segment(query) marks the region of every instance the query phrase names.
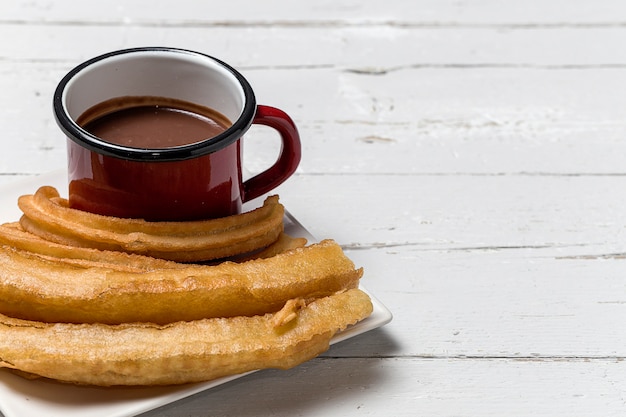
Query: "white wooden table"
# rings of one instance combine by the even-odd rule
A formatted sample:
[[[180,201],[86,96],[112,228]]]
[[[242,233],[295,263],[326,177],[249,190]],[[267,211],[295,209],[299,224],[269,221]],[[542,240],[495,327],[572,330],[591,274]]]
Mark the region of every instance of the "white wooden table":
[[[81,1],[15,0],[0,3],[0,123],[1,129],[0,186],[65,166],[65,142],[52,117],[51,100],[56,83],[72,66],[100,53],[133,46],[173,46],[197,50],[219,57],[241,70],[254,86],[260,103],[277,106],[291,114],[301,130],[304,157],[296,175],[277,190],[286,206],[315,236],[336,238],[356,263],[365,267],[364,285],[395,313],[391,324],[337,345],[321,357],[290,371],[262,371],[151,412],[145,416],[594,416],[620,416],[626,414],[626,235],[626,4],[618,0],[465,1],[461,0],[338,0],[314,2],[232,0],[225,2],[138,0]],[[245,163],[251,171],[261,171],[276,152],[274,136],[260,128],[247,135]]]

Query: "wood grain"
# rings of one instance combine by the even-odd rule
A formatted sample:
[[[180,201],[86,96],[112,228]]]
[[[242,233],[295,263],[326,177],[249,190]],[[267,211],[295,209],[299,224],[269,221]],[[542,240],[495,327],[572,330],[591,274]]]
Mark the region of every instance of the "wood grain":
[[[60,77],[80,61],[109,50],[153,44],[190,48],[220,57],[241,70],[254,86],[259,102],[287,110],[298,124],[303,139],[303,160],[296,175],[278,189],[283,203],[317,238],[334,237],[366,272],[363,284],[394,312],[394,320],[386,327],[335,346],[322,357],[293,370],[260,372],[145,415],[382,416],[460,416],[616,416],[624,414],[626,332],[620,320],[626,316],[626,141],[626,49],[626,17],[623,4],[615,0],[593,2],[554,0],[507,1],[393,0],[384,2],[344,0],[309,2],[235,0],[217,5],[189,0],[91,3],[36,1],[1,3],[0,9],[0,57],[0,124],[3,128],[0,185],[65,166],[65,143],[51,115],[51,96]],[[245,164],[253,173],[263,170],[277,154],[278,141],[271,130],[255,126],[245,138]]]

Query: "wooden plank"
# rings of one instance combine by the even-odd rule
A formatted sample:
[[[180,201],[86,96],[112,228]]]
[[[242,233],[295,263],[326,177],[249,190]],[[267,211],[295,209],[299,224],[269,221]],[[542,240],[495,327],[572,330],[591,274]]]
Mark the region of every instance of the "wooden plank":
[[[145,415],[152,417],[179,415],[193,416],[222,415],[283,417],[296,415],[317,416],[339,415],[343,416],[386,415],[400,416],[459,417],[486,416],[500,417],[568,415],[573,417],[594,415],[619,416],[623,413],[623,389],[626,383],[624,362],[609,359],[588,361],[536,360],[525,361],[509,360],[467,360],[404,358],[382,359],[356,359],[318,359],[289,371],[264,371],[234,382],[223,387],[162,408]]]
[[[469,250],[488,251],[492,248],[552,248],[562,254],[587,254],[620,252],[626,250],[626,212],[623,208],[626,178],[622,176],[456,176],[362,175],[296,175],[277,190],[287,208],[319,237],[336,236],[341,243],[348,245],[366,245],[393,246],[406,244],[430,250]]]
[[[623,267],[626,249],[624,202],[624,177],[428,176],[296,176],[278,190],[286,206],[318,238],[334,238],[344,245],[352,259],[367,270],[363,284],[390,307],[396,318],[387,328],[389,339],[368,338],[363,346],[385,351],[397,343],[402,355],[496,357],[596,357],[625,355],[626,331],[616,318],[624,315]]]
[[[401,246],[348,252],[349,256],[366,270],[362,283],[394,313],[394,320],[380,332],[373,333],[339,348],[335,356],[369,356],[373,355],[393,356],[543,359],[548,358],[626,358],[626,331],[619,318],[626,314],[626,294],[623,290],[623,269],[626,259],[593,258],[589,259],[568,258],[564,249],[525,249],[501,248],[436,251],[408,246]]]
[[[623,13],[620,2],[601,0],[592,2],[557,0],[550,1],[534,0],[513,3],[494,0],[475,2],[460,2],[452,0],[421,0],[417,2],[408,2],[401,0],[382,2],[372,0],[335,2],[329,1],[298,4],[285,0],[270,0],[262,3],[234,0],[219,5],[197,2],[193,0],[179,0],[173,8],[171,2],[163,0],[94,4],[87,7],[78,0],[66,0],[62,5],[44,0],[25,2],[2,2],[0,9],[0,17],[6,21],[31,22],[77,22],[97,25],[134,23],[167,25],[184,23],[238,25],[261,24],[283,25],[322,24],[342,24],[445,25],[519,25],[540,24],[552,26],[575,25],[620,24]]]
[[[399,71],[380,76],[357,74],[333,69],[320,68],[296,70],[244,70],[255,88],[259,103],[275,105],[290,113],[300,128],[304,145],[304,156],[300,172],[304,174],[334,173],[463,174],[559,174],[622,175],[626,166],[626,154],[621,151],[626,129],[626,109],[623,96],[613,92],[626,86],[626,73],[619,69],[558,70],[494,68],[488,69],[415,69]],[[0,100],[6,111],[0,114],[4,140],[12,143],[3,162],[5,171],[21,173],[44,172],[64,164],[64,141],[53,120],[51,108],[52,95],[56,84],[69,68],[68,63],[0,63],[0,87],[6,92]],[[252,171],[260,170],[269,163],[276,151],[275,135],[268,130],[256,130],[246,138],[247,163]],[[392,159],[380,155],[393,155]]]
[[[355,248],[372,247],[392,248],[402,245],[434,251],[486,251],[511,248],[532,249],[551,249],[560,255],[601,255],[626,252],[625,234],[626,212],[622,209],[626,177],[621,176],[611,177],[585,176],[574,177],[502,176],[463,176],[349,175],[296,175],[276,190],[286,207],[319,238],[333,237],[346,246]]]
[[[543,27],[503,30],[491,27],[445,29],[429,27],[412,28],[400,27],[276,27],[272,26],[244,29],[237,27],[211,27],[177,26],[163,30],[154,27],[128,25],[115,28],[86,25],[62,25],[58,26],[6,23],[0,22],[0,32],[3,37],[15,41],[3,43],[0,47],[0,55],[4,60],[63,61],[73,65],[100,53],[136,46],[156,45],[173,46],[202,51],[219,57],[240,68],[288,68],[327,67],[374,74],[413,68],[498,67],[564,68],[622,66],[626,63],[626,51],[620,47],[626,28],[622,26],[594,27],[589,28],[567,27],[558,30]],[[75,42],[76,38],[90,40],[87,42]],[[34,48],[29,39],[38,39]]]

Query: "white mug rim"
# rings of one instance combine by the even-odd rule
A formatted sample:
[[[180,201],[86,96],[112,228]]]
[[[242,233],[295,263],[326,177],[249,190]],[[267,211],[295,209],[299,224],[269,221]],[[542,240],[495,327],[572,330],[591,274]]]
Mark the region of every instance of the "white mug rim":
[[[256,113],[256,102],[253,90],[247,80],[236,70],[222,61],[209,55],[194,51],[184,49],[165,47],[141,47],[119,50],[100,55],[84,62],[69,71],[58,84],[53,99],[53,105],[54,115],[58,125],[68,138],[83,147],[102,155],[137,161],[175,161],[189,159],[215,152],[239,140],[251,125]],[[190,144],[171,148],[158,148],[152,149],[136,148],[114,144],[105,141],[89,133],[76,122],[75,117],[68,112],[66,94],[68,86],[87,69],[104,61],[118,58],[123,55],[130,54],[166,54],[170,56],[187,58],[191,57],[206,61],[218,66],[236,79],[244,98],[242,108],[238,118],[232,121],[232,125],[223,132],[211,138]]]

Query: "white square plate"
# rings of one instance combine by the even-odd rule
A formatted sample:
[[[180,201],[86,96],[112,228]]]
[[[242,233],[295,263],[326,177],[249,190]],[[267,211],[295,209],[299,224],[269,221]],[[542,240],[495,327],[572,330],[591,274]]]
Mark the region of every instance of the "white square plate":
[[[241,377],[247,374],[234,375],[207,382],[178,386],[159,387],[103,388],[68,385],[46,380],[26,380],[5,370],[0,370],[0,410],[5,417],[30,417],[34,416],[63,417],[85,416],[96,417],[124,417],[133,416],[159,407],[205,390],[212,388]],[[17,206],[17,199],[20,195],[34,193],[40,185],[51,185],[56,187],[62,195],[67,188],[66,173],[63,169],[0,187],[0,222],[18,221],[21,213]],[[392,320],[392,314],[384,305],[370,294],[374,308],[372,315],[343,332],[336,335],[330,343],[336,343],[385,325]],[[317,240],[292,216],[287,212],[285,220],[285,231],[294,236],[306,237],[311,243]]]

